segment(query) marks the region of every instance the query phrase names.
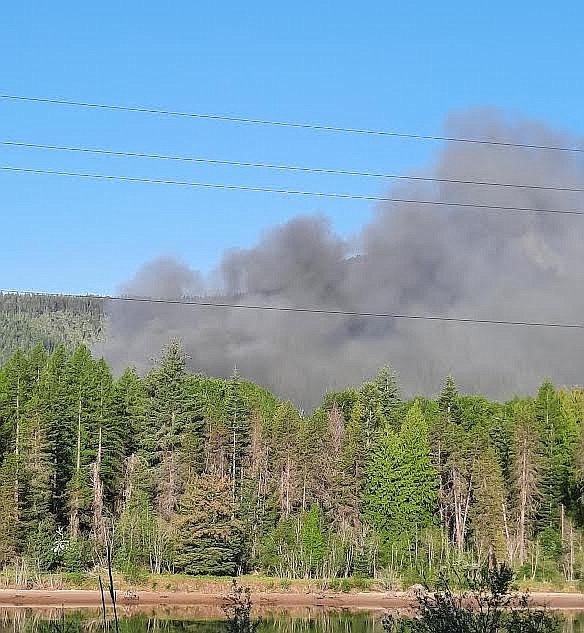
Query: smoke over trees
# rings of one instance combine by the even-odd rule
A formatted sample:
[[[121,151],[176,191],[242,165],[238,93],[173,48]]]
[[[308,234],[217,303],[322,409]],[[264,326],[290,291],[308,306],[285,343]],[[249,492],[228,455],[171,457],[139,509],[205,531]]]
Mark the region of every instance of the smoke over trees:
[[[269,231],[253,249],[226,251],[215,273],[208,279],[178,261],[163,258],[147,264],[121,288],[128,295],[173,298],[192,296],[228,297],[231,303],[313,307],[354,311],[430,314],[492,319],[582,322],[584,296],[580,291],[584,278],[583,256],[584,220],[578,216],[385,202],[377,208],[374,217],[351,242],[338,237],[324,216],[302,216]],[[195,368],[227,377],[236,365],[242,374],[309,408],[328,390],[360,382],[388,360],[399,371],[405,392],[435,393],[445,375],[455,372],[462,389],[483,391],[496,398],[533,390],[546,376],[561,384],[582,383],[584,339],[577,330],[458,324],[212,308],[118,303],[109,305],[109,338],[101,350],[118,369],[130,363],[142,369],[171,337],[180,336]],[[584,188],[584,168],[577,153],[450,143],[439,149],[434,164],[415,175],[531,185]],[[536,189],[402,181],[390,190],[391,197],[548,209],[584,209],[583,193]],[[545,145],[579,145],[577,141],[533,121],[511,120],[494,111],[475,111],[452,118],[447,124],[446,134]]]

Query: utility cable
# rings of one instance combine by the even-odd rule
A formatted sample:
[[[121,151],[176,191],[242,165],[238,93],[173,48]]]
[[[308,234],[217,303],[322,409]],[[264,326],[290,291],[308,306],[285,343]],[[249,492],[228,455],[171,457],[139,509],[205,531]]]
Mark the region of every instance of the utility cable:
[[[5,100],[69,106],[82,108],[129,112],[220,121],[242,124],[313,130],[331,132],[390,137],[426,141],[450,142],[535,150],[543,150],[578,153],[584,153],[584,148],[580,147],[542,144],[518,143],[507,141],[499,141],[477,138],[430,135],[399,131],[336,126],[327,124],[272,120],[231,115],[207,113],[178,111],[142,106],[129,106],[68,100],[64,99],[8,94],[0,94],[0,99]]]
[[[146,178],[79,172],[75,172],[45,169],[39,169],[0,165],[0,171],[32,174],[39,175],[53,175],[97,180],[155,184],[188,187],[270,193],[284,195],[385,202],[401,204],[414,204],[501,211],[537,213],[568,215],[584,215],[584,210],[572,209],[546,209],[531,207],[498,205],[482,203],[462,202],[453,202],[438,200],[430,200],[412,199],[348,193],[312,191],[259,186],[253,186],[224,183],[214,183],[165,179]]]
[[[75,294],[60,294],[31,291],[20,291],[0,289],[0,296],[5,295],[86,299],[95,299],[109,301],[190,306],[202,307],[297,313],[301,313],[364,318],[383,318],[390,319],[435,321],[471,324],[501,325],[574,329],[584,329],[584,323],[574,323],[531,321],[521,321],[498,319],[485,319],[436,315],[407,314],[384,312],[368,312],[318,308],[266,305],[244,304],[203,300],[172,299],[92,294],[87,295]]]
[[[470,185],[562,192],[584,193],[584,188],[568,186],[541,185],[449,178],[427,177],[378,172],[352,170],[273,163],[245,161],[176,155],[115,150],[74,146],[52,145],[5,140],[0,142],[0,146],[97,155],[103,155],[117,157],[140,158],[214,165],[253,168],[321,174],[337,175],[425,182]]]

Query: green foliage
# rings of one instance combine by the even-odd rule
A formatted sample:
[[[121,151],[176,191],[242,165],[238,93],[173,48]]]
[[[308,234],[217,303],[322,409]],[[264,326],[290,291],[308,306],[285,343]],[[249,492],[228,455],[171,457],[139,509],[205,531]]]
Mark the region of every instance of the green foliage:
[[[325,552],[325,547],[324,538],[321,527],[321,516],[319,507],[314,505],[304,515],[301,519],[301,533],[302,553],[308,574],[316,577],[321,569]]]
[[[66,297],[57,295],[47,296],[20,294],[0,294],[0,361],[5,360],[18,349],[29,350],[40,343],[44,349],[51,351],[62,345],[71,350],[83,343],[91,343],[100,340],[104,336],[105,322],[103,300],[90,297],[82,298]]]
[[[430,461],[430,450],[427,425],[418,403],[415,403],[407,413],[399,433],[395,433],[388,425],[379,433],[368,468],[368,486],[366,500],[366,516],[371,523],[382,535],[385,540],[398,542],[409,539],[422,529],[431,524],[436,501],[437,475]]]
[[[252,609],[251,593],[249,588],[239,586],[234,578],[229,593],[225,596],[222,607],[227,619],[226,628],[228,633],[256,633],[261,621],[252,619],[251,615]]]
[[[242,535],[240,522],[234,517],[234,508],[231,496],[231,484],[225,476],[220,478],[210,475],[201,475],[194,478],[189,484],[181,500],[177,529],[178,553],[175,559],[177,569],[186,573],[196,575],[207,574],[224,576],[236,574],[240,558]]]
[[[39,522],[37,529],[30,533],[26,546],[26,557],[31,567],[36,570],[41,572],[45,572],[49,570],[54,566],[58,559],[59,553],[57,546],[56,537],[52,526],[47,520]]]
[[[391,615],[384,616],[383,625],[386,633],[560,633],[562,626],[561,618],[545,609],[536,608],[531,605],[528,594],[515,592],[513,586],[513,572],[509,566],[502,564],[491,567],[485,566],[467,571],[458,578],[462,591],[455,592],[451,584],[445,578],[439,581],[434,591],[418,590],[416,596],[415,617],[407,618]]]
[[[44,349],[42,345],[15,351],[0,368],[0,566],[24,559],[30,568],[81,573],[103,562],[105,543],[113,539],[115,569],[137,582],[144,572],[182,571],[192,574],[268,573],[288,578],[325,578],[340,589],[352,587],[350,578],[390,578],[393,585],[436,579],[438,570],[495,558],[509,560],[528,579],[576,581],[584,575],[584,431],[584,390],[558,390],[545,382],[534,399],[524,398],[501,404],[477,395],[461,395],[450,377],[437,398],[402,401],[395,374],[388,366],[358,387],[326,394],[320,407],[308,415],[234,373],[229,379],[211,378],[188,372],[188,360],[178,340],[171,342],[144,378],[131,368],[115,378],[105,360],[94,358],[87,347]]]

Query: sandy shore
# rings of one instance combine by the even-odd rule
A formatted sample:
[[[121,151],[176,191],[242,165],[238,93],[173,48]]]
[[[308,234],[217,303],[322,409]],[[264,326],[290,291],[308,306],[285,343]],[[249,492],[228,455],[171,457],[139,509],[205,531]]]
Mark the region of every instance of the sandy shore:
[[[386,592],[338,593],[329,592],[315,593],[265,593],[252,593],[253,604],[261,611],[277,611],[310,608],[361,610],[388,610],[408,608],[412,602],[411,594],[399,592]],[[98,608],[102,605],[100,592],[89,590],[0,590],[0,607],[18,607],[41,608],[51,607],[80,608]],[[118,603],[124,607],[148,608],[157,607],[210,607],[210,611],[219,610],[224,594],[220,593],[188,592],[161,592],[143,591],[136,594],[136,598],[126,598],[122,592],[118,592]],[[531,593],[533,604],[545,605],[550,608],[571,610],[584,609],[584,594],[576,593]]]

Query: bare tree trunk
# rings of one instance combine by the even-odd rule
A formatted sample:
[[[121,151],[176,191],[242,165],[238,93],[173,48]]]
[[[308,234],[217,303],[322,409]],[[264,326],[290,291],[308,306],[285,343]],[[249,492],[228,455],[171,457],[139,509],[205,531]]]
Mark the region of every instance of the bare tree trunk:
[[[16,462],[14,488],[14,499],[16,510],[18,513],[19,503],[19,481],[20,457],[19,459],[20,451],[20,376],[17,380],[16,401],[16,417],[15,440],[15,450]]]
[[[98,435],[98,446],[96,460],[92,466],[92,474],[94,495],[93,504],[93,529],[95,537],[98,543],[104,544],[106,535],[103,513],[103,484],[101,478],[102,446],[102,428],[100,424]]]
[[[76,458],[76,468],[74,484],[74,488],[72,494],[69,527],[70,533],[72,538],[77,538],[79,534],[79,520],[80,492],[79,488],[80,484],[81,462],[81,435],[82,403],[81,394],[79,394],[78,405],[77,445]]]

